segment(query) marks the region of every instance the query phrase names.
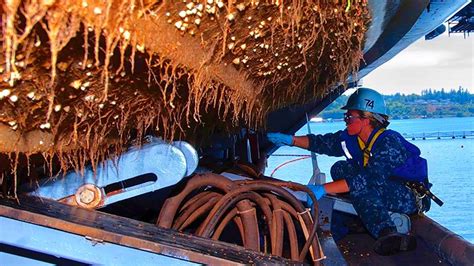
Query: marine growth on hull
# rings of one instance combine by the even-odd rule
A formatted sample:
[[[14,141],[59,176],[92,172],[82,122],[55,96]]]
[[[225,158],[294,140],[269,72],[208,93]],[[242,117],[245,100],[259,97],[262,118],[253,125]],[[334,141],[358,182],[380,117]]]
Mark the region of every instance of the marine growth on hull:
[[[145,135],[154,135],[168,140],[183,138],[195,143],[215,130],[232,132],[236,127],[262,128],[267,114],[276,109],[294,104],[300,104],[326,94],[336,85],[344,83],[348,76],[358,69],[364,36],[369,20],[367,1],[309,0],[294,0],[290,1],[266,0],[225,1],[217,0],[184,1],[82,0],[5,0],[1,5],[0,104],[0,175],[15,177],[22,168],[25,176],[29,175],[29,166],[38,162],[29,159],[33,155],[38,155],[39,164],[45,164],[44,171],[54,175],[56,170],[74,169],[80,171],[89,163],[95,168],[102,159],[121,153],[127,146],[141,142]]]

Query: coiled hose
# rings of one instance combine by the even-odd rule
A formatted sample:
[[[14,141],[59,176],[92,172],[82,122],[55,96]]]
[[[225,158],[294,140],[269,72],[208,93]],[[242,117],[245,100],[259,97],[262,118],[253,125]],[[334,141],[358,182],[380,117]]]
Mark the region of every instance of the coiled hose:
[[[318,216],[317,201],[311,191],[304,186],[296,183],[271,180],[245,180],[233,181],[221,175],[210,173],[196,175],[189,180],[182,191],[175,196],[167,199],[164,204],[157,220],[157,226],[184,231],[200,236],[218,240],[228,227],[227,226],[232,220],[240,233],[241,243],[246,248],[278,256],[283,256],[295,261],[303,262],[309,260],[317,263],[324,258],[316,232]],[[287,190],[303,191],[309,194],[315,204],[313,214]]]

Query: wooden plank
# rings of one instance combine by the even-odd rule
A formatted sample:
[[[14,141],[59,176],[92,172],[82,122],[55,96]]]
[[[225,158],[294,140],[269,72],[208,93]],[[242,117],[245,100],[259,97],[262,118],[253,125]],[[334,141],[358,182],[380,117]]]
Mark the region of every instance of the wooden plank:
[[[280,257],[269,256],[259,252],[248,250],[236,245],[185,234],[173,230],[156,227],[155,225],[98,211],[88,210],[66,205],[53,201],[30,197],[19,197],[19,205],[16,201],[0,198],[0,215],[25,222],[48,227],[83,236],[99,241],[103,241],[122,245],[181,259],[185,258],[194,262],[206,264],[232,265],[241,264],[299,264]]]

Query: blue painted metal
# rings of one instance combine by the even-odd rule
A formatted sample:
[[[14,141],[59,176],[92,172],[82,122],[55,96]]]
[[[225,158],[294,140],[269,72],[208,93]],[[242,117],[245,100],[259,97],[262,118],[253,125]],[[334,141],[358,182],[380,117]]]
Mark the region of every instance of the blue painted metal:
[[[186,258],[179,259],[111,243],[98,241],[63,231],[24,222],[4,217],[0,217],[0,243],[18,247],[24,249],[69,260],[78,263],[97,265],[166,265],[170,266],[177,265],[198,265],[187,260]],[[4,252],[0,252],[0,264],[5,265],[23,265],[31,263],[30,265],[39,265],[43,262],[33,259],[29,259]]]
[[[461,10],[457,12],[454,16],[449,19],[447,25],[448,23],[449,34],[454,33],[463,33],[465,38],[469,33],[474,32],[474,4],[471,0],[471,3],[466,6]]]
[[[431,40],[439,36],[445,32],[446,30],[446,26],[443,24],[442,24],[435,29],[426,35],[425,36],[425,40]]]
[[[78,205],[88,208],[94,208],[106,206],[112,203],[150,192],[173,185],[180,181],[184,177],[190,175],[196,168],[198,164],[198,158],[197,153],[191,145],[183,141],[172,144],[167,143],[157,139],[152,139],[151,142],[140,147],[136,147],[132,148],[122,155],[116,160],[109,160],[102,164],[94,173],[93,169],[88,168],[83,174],[75,172],[68,172],[63,178],[57,179],[50,179],[43,181],[37,189],[31,193],[32,195],[57,200],[61,200],[66,203],[73,205]],[[110,184],[120,184],[120,183],[138,176],[143,176],[151,173],[155,178],[144,180],[147,182],[136,184],[130,187],[125,187],[119,190],[108,193],[103,189]]]
[[[419,0],[407,2],[405,10],[399,10],[404,13],[407,9],[423,2],[425,7],[423,11],[406,32],[397,37],[393,32],[399,32],[394,29],[401,26],[399,25],[406,23],[405,18],[401,13],[397,16],[394,16],[393,20],[385,27],[385,34],[381,35],[378,41],[380,43],[374,45],[373,50],[368,52],[364,56],[367,65],[362,65],[357,78],[362,78],[375,69],[392,58],[401,51],[406,48],[414,42],[432,31],[465,6],[471,1],[468,0],[434,1]]]
[[[190,176],[196,170],[198,166],[199,158],[197,152],[192,145],[184,141],[175,141],[174,143],[173,141],[173,145],[182,151],[186,159],[186,171],[185,176]]]

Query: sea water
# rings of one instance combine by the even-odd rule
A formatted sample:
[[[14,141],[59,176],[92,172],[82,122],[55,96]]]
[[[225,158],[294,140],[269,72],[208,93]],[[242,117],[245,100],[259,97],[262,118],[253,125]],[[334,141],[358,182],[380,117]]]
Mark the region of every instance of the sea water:
[[[433,202],[427,215],[442,225],[474,244],[474,136],[466,136],[466,138],[460,138],[442,137],[441,139],[433,138],[409,140],[421,149],[422,156],[428,160],[428,168],[430,181],[433,185],[431,191],[445,202],[441,208]],[[398,120],[393,120],[388,128],[409,136],[413,134],[420,135],[424,133],[474,131],[474,117],[461,118],[416,119]],[[273,176],[277,178],[307,184],[311,176],[312,166],[310,159],[301,159],[285,165],[274,172]],[[273,154],[294,155],[292,156],[271,156],[268,161],[266,175],[270,175],[276,168],[287,161],[302,158],[298,155],[310,155],[308,151],[293,147],[281,147]],[[335,132],[346,127],[343,121],[328,123],[309,123],[312,133],[319,134]],[[318,164],[322,172],[327,174],[327,181],[331,181],[330,168],[333,163],[344,158],[330,157],[318,154]],[[308,130],[306,125],[294,135],[306,135]]]

